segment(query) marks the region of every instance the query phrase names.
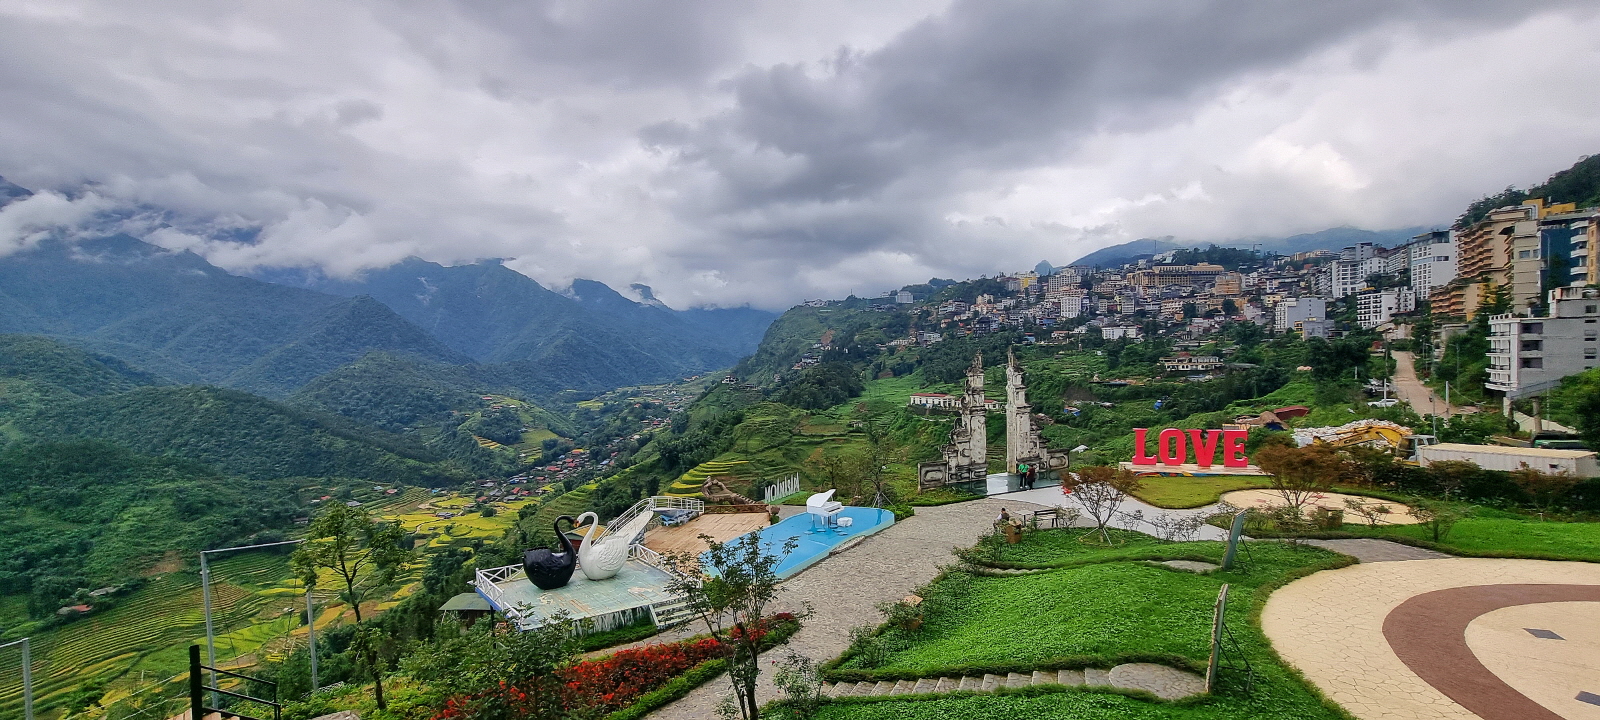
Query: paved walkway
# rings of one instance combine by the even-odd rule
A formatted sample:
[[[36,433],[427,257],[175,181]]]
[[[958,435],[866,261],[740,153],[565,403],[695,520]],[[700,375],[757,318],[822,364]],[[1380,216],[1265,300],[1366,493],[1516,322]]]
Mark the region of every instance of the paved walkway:
[[[1431,550],[1407,545],[1390,541],[1374,539],[1334,539],[1332,540],[1306,540],[1305,543],[1356,558],[1359,562],[1369,563],[1416,560],[1447,559],[1453,556]]]
[[[1421,382],[1415,371],[1413,352],[1396,350],[1392,353],[1397,364],[1393,382],[1396,396],[1411,405],[1413,410],[1420,414],[1432,414],[1441,416],[1478,412],[1475,406],[1448,406],[1432,389]]]
[[[1584,611],[1563,616],[1491,618],[1496,608],[1600,597],[1600,564],[1502,559],[1451,558],[1443,559],[1364,563],[1301,578],[1271,594],[1262,612],[1261,627],[1281,656],[1339,705],[1361,720],[1531,720],[1542,717],[1589,718],[1600,716],[1600,708],[1582,701],[1581,696],[1600,692],[1600,647],[1588,646],[1587,627],[1600,603],[1584,602]],[[1578,642],[1545,638],[1533,630],[1577,638]],[[1526,704],[1530,698],[1554,713],[1545,716]],[[1535,661],[1560,663],[1562,668],[1547,667]],[[1544,646],[1523,638],[1548,642]]]
[[[1147,504],[1130,496],[1119,508],[1119,515],[1110,523],[1111,527],[1136,531],[1157,536],[1156,527],[1149,521],[1162,515],[1207,517],[1217,512],[1217,504],[1187,509],[1164,509]],[[1036,504],[1048,507],[1061,506],[1082,508],[1071,496],[1063,495],[1058,486],[1037,489],[991,496],[990,500],[1014,503],[1019,502]],[[1227,531],[1205,524],[1198,531],[1195,540],[1227,540]],[[1080,526],[1093,526],[1092,521],[1083,516],[1076,524]]]
[[[875,626],[883,620],[875,608],[876,603],[901,599],[937,575],[941,566],[955,563],[951,548],[972,546],[980,536],[989,531],[1002,506],[1016,513],[1036,510],[1042,506],[1008,497],[972,501],[937,507],[918,507],[916,515],[862,541],[859,545],[826,560],[785,582],[775,611],[797,608],[808,601],[815,614],[778,654],[783,655],[792,650],[820,662],[834,658],[848,647],[850,629],[860,626]],[[651,714],[649,718],[695,720],[716,716],[716,705],[728,692],[727,679],[720,677],[692,691],[689,695]],[[758,696],[763,703],[779,696],[765,671],[758,687]],[[687,635],[704,631],[700,624],[691,624],[675,632]],[[671,636],[652,638],[654,642],[670,640]]]

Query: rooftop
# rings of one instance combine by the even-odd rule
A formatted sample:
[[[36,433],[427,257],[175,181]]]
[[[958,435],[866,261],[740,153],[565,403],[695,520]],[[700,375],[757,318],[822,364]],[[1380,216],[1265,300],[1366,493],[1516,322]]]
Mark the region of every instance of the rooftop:
[[[1492,445],[1480,445],[1456,443],[1441,443],[1424,447],[1451,451],[1499,454],[1547,458],[1576,458],[1596,455],[1596,451],[1584,450],[1569,450],[1546,448],[1535,448]]]

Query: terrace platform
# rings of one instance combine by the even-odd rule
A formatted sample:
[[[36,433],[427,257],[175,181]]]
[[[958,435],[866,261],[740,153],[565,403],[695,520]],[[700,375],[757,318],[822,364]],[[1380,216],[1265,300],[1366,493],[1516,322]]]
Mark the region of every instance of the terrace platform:
[[[599,581],[588,580],[581,571],[575,573],[566,586],[552,590],[542,590],[527,580],[519,565],[479,572],[476,584],[478,592],[499,612],[514,620],[523,629],[538,627],[557,612],[565,611],[570,618],[592,624],[592,631],[603,631],[620,627],[645,618],[656,620],[656,609],[677,605],[679,600],[665,590],[672,577],[666,572],[642,560],[630,559],[615,577]]]
[[[707,550],[706,542],[699,535],[708,535],[718,542],[726,542],[750,532],[757,531],[768,526],[768,516],[764,513],[722,513],[701,515],[686,523],[671,527],[654,527],[646,533],[643,543],[647,548],[663,555],[676,552],[689,553],[698,553]]]

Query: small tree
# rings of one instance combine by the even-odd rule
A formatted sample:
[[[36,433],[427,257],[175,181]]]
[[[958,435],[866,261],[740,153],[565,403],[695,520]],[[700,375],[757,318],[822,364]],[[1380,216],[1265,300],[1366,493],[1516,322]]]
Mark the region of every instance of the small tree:
[[[1260,467],[1271,474],[1271,488],[1283,498],[1285,505],[1296,513],[1303,513],[1304,507],[1327,490],[1346,473],[1346,462],[1331,446],[1315,444],[1299,448],[1276,446],[1263,447],[1256,455],[1255,460]]]
[[[480,622],[465,632],[450,624],[439,639],[405,659],[404,668],[412,676],[451,696],[449,707],[459,710],[455,717],[469,717],[478,720],[528,720],[564,717],[564,686],[557,673],[573,663],[576,657],[576,625],[563,613],[556,613],[537,628],[522,631],[503,623]]]
[[[1062,472],[1062,492],[1073,498],[1096,523],[1096,530],[1103,543],[1110,544],[1111,540],[1107,527],[1129,494],[1139,489],[1143,482],[1129,470],[1104,466],[1090,466],[1079,469],[1076,473]]]
[[[776,599],[779,589],[775,569],[798,545],[798,538],[790,538],[776,554],[766,551],[758,534],[750,533],[728,543],[717,542],[705,534],[700,536],[710,548],[700,556],[689,553],[673,553],[667,557],[676,570],[674,579],[666,585],[668,593],[685,598],[687,608],[704,623],[710,635],[727,648],[732,699],[743,720],[756,720],[760,716],[755,687],[760,674],[759,655],[762,639],[768,630],[767,607]]]
[[[779,663],[774,674],[774,684],[785,694],[791,715],[799,720],[807,720],[816,714],[824,699],[822,688],[823,680],[820,670],[810,658],[791,651],[787,657]]]
[[[1383,521],[1385,517],[1393,512],[1392,508],[1386,504],[1369,502],[1356,498],[1346,498],[1343,503],[1346,509],[1364,519],[1371,528],[1376,528],[1379,523]]]
[[[1568,472],[1548,473],[1535,469],[1523,463],[1519,469],[1510,473],[1510,480],[1526,493],[1535,507],[1542,510],[1548,510],[1565,502],[1572,488],[1576,486],[1580,479]]]
[[[1446,538],[1453,527],[1464,515],[1446,504],[1429,501],[1417,501],[1407,513],[1415,519],[1428,530],[1433,541],[1440,542]]]
[[[400,546],[405,532],[396,524],[374,521],[365,510],[336,503],[327,507],[310,525],[307,540],[291,556],[291,567],[308,589],[315,587],[324,571],[332,574],[343,588],[337,596],[353,609],[357,626],[363,621],[361,605],[374,591],[393,582],[399,570],[412,553]],[[382,683],[384,642],[358,631],[357,642],[352,643],[359,661],[369,672],[375,684],[375,699],[379,710],[387,709]]]

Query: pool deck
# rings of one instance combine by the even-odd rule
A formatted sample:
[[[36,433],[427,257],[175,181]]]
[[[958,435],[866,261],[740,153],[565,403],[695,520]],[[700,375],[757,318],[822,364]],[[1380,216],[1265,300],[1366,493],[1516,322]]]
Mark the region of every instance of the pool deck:
[[[553,590],[542,590],[527,580],[520,570],[497,585],[503,593],[503,603],[512,607],[525,605],[528,611],[527,620],[521,623],[524,627],[536,626],[542,620],[562,610],[575,619],[599,616],[640,607],[665,603],[675,598],[664,590],[671,578],[666,572],[638,560],[629,560],[614,578],[598,581],[588,580],[581,571],[575,572],[567,586]],[[508,609],[491,601],[500,612]]]
[[[825,529],[808,513],[798,514],[759,531],[764,545],[773,553],[792,538],[798,542],[795,550],[774,569],[780,580],[786,580],[828,557],[833,550],[851,539],[873,535],[894,524],[894,514],[889,510],[846,506],[838,517],[850,517],[853,523],[849,528]]]

